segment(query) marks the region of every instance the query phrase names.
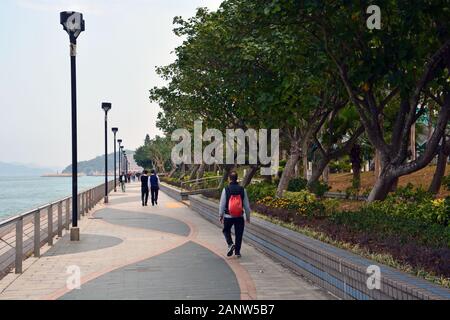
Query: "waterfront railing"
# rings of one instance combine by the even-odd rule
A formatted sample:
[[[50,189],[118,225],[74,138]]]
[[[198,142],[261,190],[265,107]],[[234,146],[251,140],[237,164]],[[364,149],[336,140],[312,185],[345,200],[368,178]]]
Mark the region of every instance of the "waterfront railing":
[[[23,273],[23,261],[31,256],[40,257],[41,253],[41,248],[45,245],[52,246],[56,238],[61,238],[65,232],[69,230],[72,219],[72,197],[68,197],[12,217],[0,222],[0,279],[14,269],[16,274]],[[103,184],[79,193],[77,198],[78,204],[78,219],[86,215],[97,204],[104,199],[105,184]],[[114,189],[114,180],[108,183],[108,193]]]

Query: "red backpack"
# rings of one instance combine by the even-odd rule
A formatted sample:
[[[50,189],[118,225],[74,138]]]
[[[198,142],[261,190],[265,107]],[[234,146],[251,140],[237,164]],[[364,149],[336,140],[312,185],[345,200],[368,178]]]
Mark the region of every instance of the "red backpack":
[[[228,201],[227,205],[228,204],[227,208],[228,214],[232,216],[233,217],[242,217],[243,213],[243,198],[242,196],[243,192],[241,191],[237,194],[231,194],[231,190],[227,187],[226,190]]]

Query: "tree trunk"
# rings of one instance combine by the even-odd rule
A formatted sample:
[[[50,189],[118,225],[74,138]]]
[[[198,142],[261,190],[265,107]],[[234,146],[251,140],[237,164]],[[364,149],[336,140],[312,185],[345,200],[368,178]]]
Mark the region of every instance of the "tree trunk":
[[[230,173],[234,167],[234,165],[224,165],[222,178],[219,185],[219,189],[221,189],[223,188],[225,184],[228,179]]]
[[[302,145],[301,149],[301,153],[303,168],[303,177],[306,181],[308,178],[308,157],[307,159],[308,151],[308,144],[306,140]]]
[[[372,202],[378,200],[385,200],[388,194],[391,190],[394,184],[397,177],[387,168],[383,168],[383,169],[380,175],[370,193],[368,198],[368,202]]]
[[[308,181],[307,186],[308,188],[312,186],[313,184],[317,182],[322,175],[325,169],[331,160],[331,158],[323,158],[316,162],[316,163],[313,167],[312,175]]]
[[[251,165],[249,169],[248,169],[246,174],[245,177],[244,177],[241,185],[244,187],[247,187],[251,182],[254,176],[257,172],[259,168],[259,166],[257,165]]]
[[[323,173],[323,181],[328,184],[329,180],[329,177],[330,169],[329,165],[327,165]]]
[[[173,177],[177,170],[176,165],[173,169],[172,167],[172,170],[169,172],[168,177],[171,178]]]
[[[289,182],[294,174],[294,169],[300,158],[301,152],[300,154],[300,149],[298,145],[298,141],[292,141],[291,144],[291,152],[290,154],[284,170],[279,182],[276,195],[278,196],[276,197],[282,197],[283,193],[287,189]]]
[[[357,144],[355,144],[351,150],[350,154],[350,158],[352,167],[353,174],[352,183],[352,187],[358,190],[360,189],[361,183],[361,161],[362,163],[361,156],[361,147]]]
[[[197,178],[196,176],[197,181],[203,178],[205,170],[205,166],[206,166],[203,162],[199,167],[197,171]]]
[[[193,165],[192,169],[191,170],[189,180],[194,180],[194,179],[196,176],[196,174],[200,166],[201,165]]]
[[[374,164],[375,168],[375,177],[377,180],[380,176],[381,172],[381,156],[379,151],[377,149],[375,152]]]
[[[436,196],[439,192],[442,184],[442,179],[445,174],[446,167],[449,155],[450,155],[450,140],[446,140],[444,135],[441,148],[438,157],[436,169],[431,183],[429,187],[428,191]]]
[[[414,123],[411,127],[410,138],[410,142],[411,160],[413,161],[417,159],[416,148],[416,126]]]

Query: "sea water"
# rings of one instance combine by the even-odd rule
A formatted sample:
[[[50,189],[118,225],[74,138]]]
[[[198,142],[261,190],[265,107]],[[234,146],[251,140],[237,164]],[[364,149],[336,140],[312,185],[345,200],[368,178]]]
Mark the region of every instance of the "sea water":
[[[13,216],[72,195],[72,177],[36,177],[28,176],[26,177],[0,177],[0,221],[4,220],[9,217]],[[100,185],[104,182],[104,177],[98,176],[84,176],[78,178],[78,192]]]

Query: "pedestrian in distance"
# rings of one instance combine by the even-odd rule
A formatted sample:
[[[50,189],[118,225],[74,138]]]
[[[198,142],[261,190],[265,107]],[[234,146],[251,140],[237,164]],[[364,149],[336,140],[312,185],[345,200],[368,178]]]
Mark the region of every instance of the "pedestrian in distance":
[[[245,225],[245,220],[250,224],[250,213],[251,211],[247,192],[238,182],[238,172],[232,171],[229,176],[229,185],[223,189],[221,196],[219,210],[220,221],[223,225],[223,233],[228,246],[227,255],[230,258],[234,253],[237,258],[241,258],[241,249],[242,241]],[[234,225],[235,241],[234,243],[231,234],[231,230]]]
[[[158,196],[160,185],[160,180],[155,170],[151,170],[151,174],[148,180],[149,188],[150,186],[151,196],[152,206],[157,205],[158,203]]]
[[[142,206],[147,206],[149,194],[148,178],[148,171],[146,170],[144,170],[142,175],[141,178],[141,192]]]
[[[119,181],[121,188],[122,192],[125,192],[125,181],[126,179],[125,174],[123,171],[119,176]]]

